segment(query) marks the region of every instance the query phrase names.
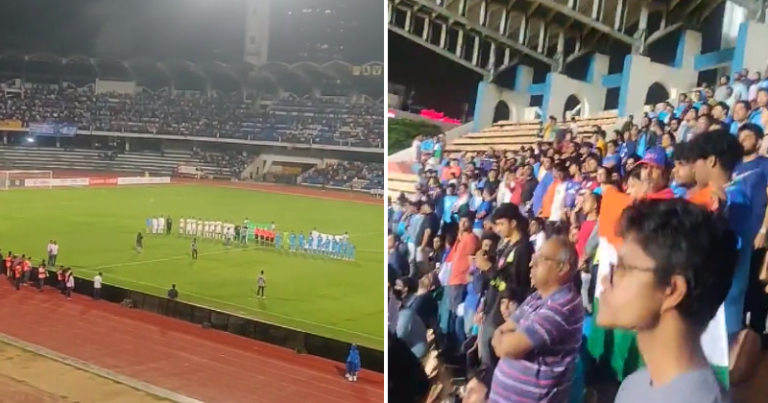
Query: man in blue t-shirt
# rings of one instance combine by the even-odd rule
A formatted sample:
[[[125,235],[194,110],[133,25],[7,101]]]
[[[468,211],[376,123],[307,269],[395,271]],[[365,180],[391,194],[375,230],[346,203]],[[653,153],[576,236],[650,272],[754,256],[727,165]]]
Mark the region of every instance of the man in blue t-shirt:
[[[768,313],[768,299],[759,278],[760,271],[766,252],[766,229],[768,229],[768,158],[758,155],[758,150],[765,134],[761,127],[752,123],[746,123],[739,128],[738,135],[739,141],[744,149],[744,157],[734,170],[732,182],[743,184],[751,205],[751,216],[749,221],[752,225],[750,231],[756,235],[754,239],[750,244],[754,249],[752,256],[748,290],[745,306],[746,312],[750,312],[750,327],[762,336],[766,330],[765,318]]]
[[[738,260],[731,287],[724,303],[726,324],[729,339],[733,340],[744,327],[744,307],[749,282],[753,240],[757,235],[751,222],[753,212],[750,203],[748,191],[743,180],[732,180],[736,166],[740,164],[744,155],[743,147],[735,137],[725,129],[702,133],[692,139],[689,143],[691,158],[694,162],[694,172],[698,186],[709,186],[716,198],[710,208],[722,211],[728,219],[729,225],[739,240]]]
[[[475,213],[475,221],[473,225],[473,232],[478,238],[482,236],[483,231],[484,227],[484,221],[490,217],[493,211],[494,207],[494,201],[489,191],[484,189],[483,188],[482,196],[483,200],[478,207]]]

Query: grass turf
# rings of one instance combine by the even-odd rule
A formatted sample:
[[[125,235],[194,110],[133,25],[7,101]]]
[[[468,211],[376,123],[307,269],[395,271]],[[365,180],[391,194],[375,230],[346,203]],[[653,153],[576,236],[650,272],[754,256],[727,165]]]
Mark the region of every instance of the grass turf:
[[[383,350],[384,319],[383,298],[383,209],[374,205],[234,189],[192,186],[159,186],[154,187],[135,187],[7,191],[0,194],[4,208],[0,212],[0,245],[4,255],[9,251],[31,255],[36,263],[45,256],[47,242],[53,238],[60,244],[59,263],[72,267],[76,276],[91,278],[101,270],[106,283],[163,296],[173,282],[177,285],[182,300],[261,320]],[[279,252],[268,248],[225,246],[221,241],[199,240],[199,260],[193,262],[189,255],[190,239],[178,235],[178,218],[190,216],[241,224],[246,217],[253,223],[275,222],[279,231],[310,231],[316,227],[319,232],[339,234],[348,232],[357,249],[355,263]],[[146,217],[169,214],[174,220],[173,235],[146,235],[143,254],[137,254],[133,248],[136,233],[144,228]],[[267,285],[265,301],[255,298],[256,278],[261,270],[265,271]]]

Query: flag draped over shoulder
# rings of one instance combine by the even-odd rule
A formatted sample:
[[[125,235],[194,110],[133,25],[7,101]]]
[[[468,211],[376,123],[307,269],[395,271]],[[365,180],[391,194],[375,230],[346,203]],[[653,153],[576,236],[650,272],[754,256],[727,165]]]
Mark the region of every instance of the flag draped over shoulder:
[[[643,365],[636,343],[636,334],[631,331],[601,328],[592,322],[587,342],[587,347],[590,354],[597,362],[607,363],[616,378],[622,380]],[[601,212],[598,220],[599,232],[599,243],[596,259],[598,267],[598,279],[596,288],[593,321],[599,310],[599,300],[603,290],[601,279],[610,274],[610,267],[617,262],[617,250],[623,240],[616,235],[615,230],[624,209],[632,203],[632,199],[615,188],[608,187],[603,190]],[[724,309],[722,305],[701,338],[703,350],[723,385],[728,385],[729,347],[726,328]],[[667,193],[660,194],[655,198],[666,198]]]

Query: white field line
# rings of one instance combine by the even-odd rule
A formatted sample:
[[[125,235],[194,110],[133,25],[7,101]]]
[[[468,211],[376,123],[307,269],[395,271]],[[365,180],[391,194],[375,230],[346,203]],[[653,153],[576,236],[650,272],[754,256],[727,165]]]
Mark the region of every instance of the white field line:
[[[367,338],[378,341],[383,341],[383,337],[378,337],[363,333],[298,318],[271,312],[248,306],[233,303],[188,292],[184,292],[184,294],[200,299],[218,303],[227,306],[238,308],[247,311],[258,312],[285,319],[314,326],[328,329],[343,333],[351,334]],[[171,257],[106,265],[88,268],[78,266],[76,270],[88,272],[95,274],[104,269],[128,266],[133,266],[171,261],[185,259],[190,259],[190,254]],[[162,286],[152,283],[144,282],[115,275],[110,273],[108,277],[123,281],[129,283],[141,285],[155,289],[165,291],[167,287]],[[214,251],[205,253],[200,253],[199,256],[216,255],[251,250],[243,248],[244,249],[234,249]],[[259,319],[260,321],[299,331],[305,331],[293,328]]]

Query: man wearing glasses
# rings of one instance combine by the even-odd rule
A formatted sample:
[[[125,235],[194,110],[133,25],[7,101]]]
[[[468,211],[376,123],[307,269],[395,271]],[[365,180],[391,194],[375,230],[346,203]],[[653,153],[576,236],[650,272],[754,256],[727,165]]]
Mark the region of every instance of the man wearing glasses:
[[[625,209],[621,217],[617,234],[624,239],[617,252],[618,258],[609,275],[602,278],[603,292],[599,301],[597,324],[602,327],[637,331],[637,347],[646,365],[625,379],[616,398],[615,403],[652,402],[697,403],[702,402],[717,403],[730,401],[703,351],[701,337],[728,294],[737,260],[737,238],[722,217],[684,199],[667,200],[641,200]],[[727,361],[724,375],[727,380]]]
[[[496,353],[501,359],[494,372],[489,402],[499,403],[513,401],[522,401],[556,403],[568,402],[571,395],[571,386],[576,374],[578,356],[581,344],[584,311],[579,291],[576,286],[577,253],[566,237],[555,236],[546,241],[539,253],[534,256],[531,273],[532,284],[536,289],[504,323],[494,332],[492,344]]]

